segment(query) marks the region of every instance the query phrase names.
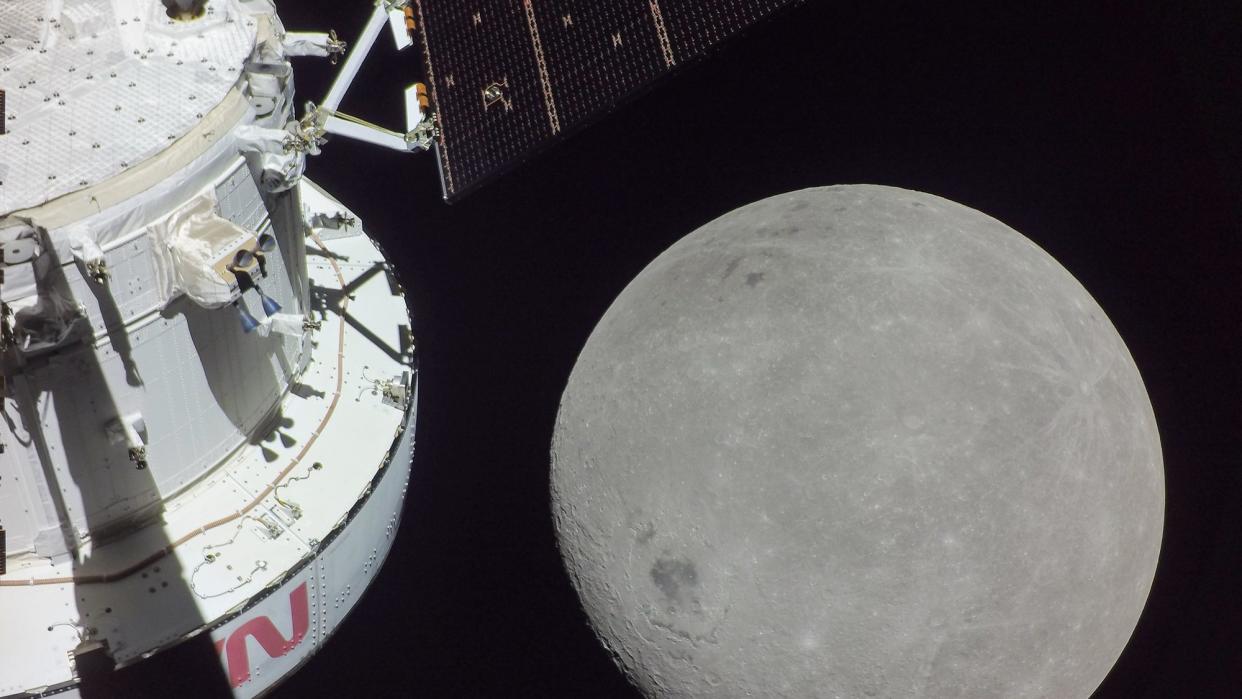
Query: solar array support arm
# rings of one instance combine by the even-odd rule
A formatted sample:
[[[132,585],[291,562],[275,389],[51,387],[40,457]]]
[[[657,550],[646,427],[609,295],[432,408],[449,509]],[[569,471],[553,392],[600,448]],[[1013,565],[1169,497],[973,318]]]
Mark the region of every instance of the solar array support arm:
[[[332,57],[335,62],[334,53],[339,53],[343,48],[343,42],[337,42],[332,34],[320,32],[286,32],[282,43],[285,56],[309,56]]]
[[[405,135],[383,128],[360,119],[337,113],[328,116],[323,126],[326,132],[401,151],[411,150]]]
[[[360,38],[349,52],[341,69],[323,102],[318,107],[325,132],[347,137],[400,151],[425,150],[430,144],[430,136],[418,128],[426,119],[427,112],[426,91],[419,83],[406,88],[407,132],[402,134],[340,112],[339,106],[386,23],[390,26],[398,51],[414,44],[409,29],[408,0],[377,0]]]
[[[364,28],[362,35],[347,54],[344,64],[329,90],[320,107],[331,112],[336,111],[383,28],[388,21],[389,3],[381,0],[376,5]]]

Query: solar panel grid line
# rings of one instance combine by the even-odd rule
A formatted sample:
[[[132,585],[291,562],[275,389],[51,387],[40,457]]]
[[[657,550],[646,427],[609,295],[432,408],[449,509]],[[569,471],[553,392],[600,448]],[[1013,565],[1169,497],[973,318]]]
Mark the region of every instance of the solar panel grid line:
[[[670,72],[703,57],[714,46],[785,5],[801,0],[537,0],[415,0],[432,99],[439,128],[436,148],[445,198],[452,202],[537,151],[604,114]]]
[[[523,0],[533,49],[535,56],[549,121],[549,126],[553,134],[559,133],[560,128],[555,99],[549,77],[533,5],[531,0]]]
[[[660,47],[667,66],[671,67],[675,65],[675,59],[672,51],[672,47],[663,18],[663,14],[658,0],[650,0],[650,8],[653,21],[655,25]]]
[[[417,0],[429,63],[435,63],[438,72],[432,90],[439,123],[438,152],[446,196],[473,185],[506,162],[516,159],[529,147],[529,140],[551,137],[525,12],[520,1],[459,3]]]
[[[615,93],[624,93],[643,86],[660,75],[664,65],[657,58],[657,42],[651,19],[648,0],[618,0],[592,12],[577,12],[584,0],[562,0],[543,4],[544,10],[540,17],[560,15],[561,21],[556,29],[546,33],[545,43],[551,56],[581,55],[581,61],[559,60],[551,63],[551,78],[565,123],[582,122],[597,112],[612,105]]]

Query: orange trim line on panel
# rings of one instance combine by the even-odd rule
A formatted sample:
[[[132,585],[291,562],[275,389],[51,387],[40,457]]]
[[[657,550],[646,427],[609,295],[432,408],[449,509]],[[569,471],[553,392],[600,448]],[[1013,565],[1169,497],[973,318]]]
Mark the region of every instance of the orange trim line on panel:
[[[312,446],[331,418],[340,398],[343,386],[344,345],[346,324],[342,318],[338,339],[336,387],[325,415],[295,458],[246,506],[230,515],[211,521],[172,542],[138,562],[116,572],[87,575],[66,576],[54,578],[28,578],[24,580],[0,580],[0,587],[20,587],[37,585],[72,584],[92,584],[107,583],[126,578],[168,555],[178,547],[206,532],[244,517],[275,489],[276,485],[296,467]],[[335,259],[329,254],[328,259],[343,289],[346,285],[344,277]],[[311,238],[326,254],[327,248],[317,235],[311,234]],[[341,299],[342,313],[348,304],[348,296]]]

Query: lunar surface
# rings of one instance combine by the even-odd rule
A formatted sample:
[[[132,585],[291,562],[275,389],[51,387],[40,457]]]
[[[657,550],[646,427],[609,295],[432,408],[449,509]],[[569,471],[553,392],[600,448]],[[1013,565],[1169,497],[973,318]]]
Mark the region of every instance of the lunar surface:
[[[634,683],[651,697],[1088,697],[1111,669],[1139,619],[1153,579],[1162,535],[1164,483],[1157,427],[1139,374],[1123,342],[1095,301],[1065,269],[1025,237],[982,213],[933,195],[877,186],[842,186],[799,191],[751,204],[711,222],[659,255],[619,296],[590,336],[564,391],[553,442],[552,494],[559,541],[569,574],[598,635]]]

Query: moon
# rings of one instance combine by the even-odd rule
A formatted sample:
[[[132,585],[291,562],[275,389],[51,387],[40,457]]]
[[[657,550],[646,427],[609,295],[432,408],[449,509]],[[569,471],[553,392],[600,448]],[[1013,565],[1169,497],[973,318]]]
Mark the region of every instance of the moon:
[[[597,635],[635,685],[650,697],[1088,697],[1109,672],[1139,619],[1152,582],[1162,537],[1164,481],[1157,426],[1141,377],[1122,339],[1089,293],[1049,255],[1020,234],[985,214],[933,195],[887,187],[858,185],[808,189],[755,202],[708,223],[661,254],[626,287],[591,333],[564,390],[553,434],[551,489],[558,541],[567,569]]]

